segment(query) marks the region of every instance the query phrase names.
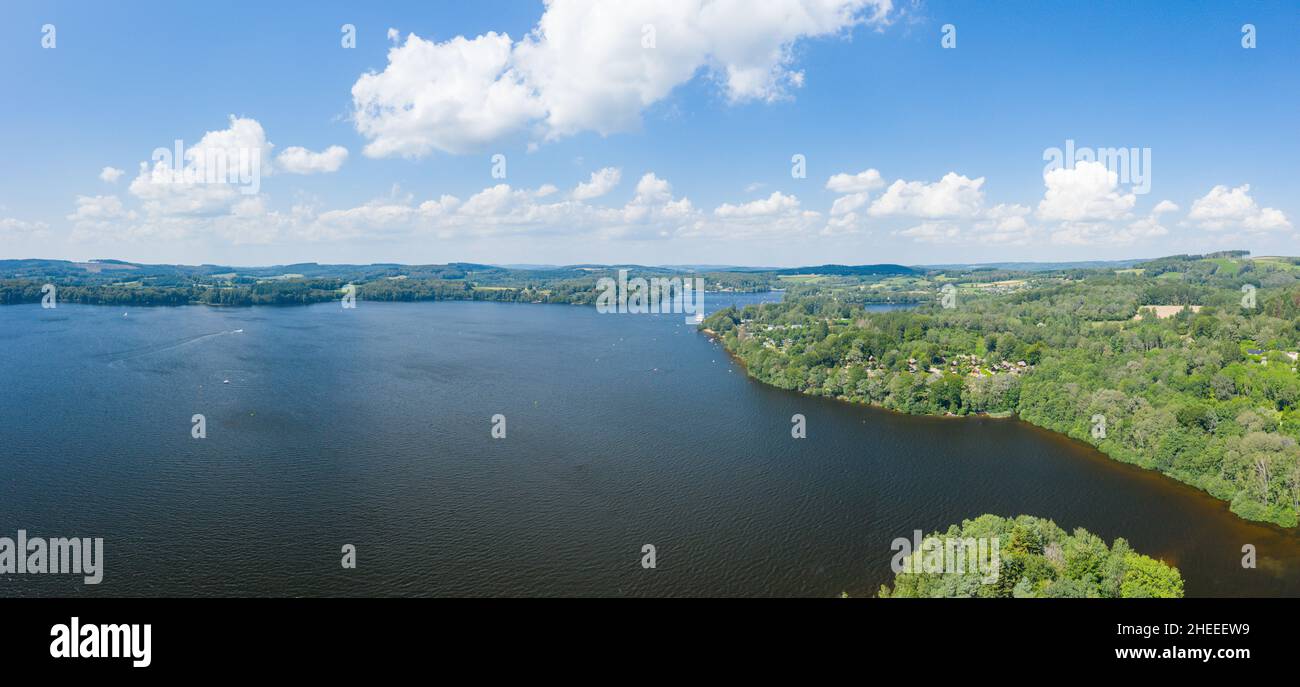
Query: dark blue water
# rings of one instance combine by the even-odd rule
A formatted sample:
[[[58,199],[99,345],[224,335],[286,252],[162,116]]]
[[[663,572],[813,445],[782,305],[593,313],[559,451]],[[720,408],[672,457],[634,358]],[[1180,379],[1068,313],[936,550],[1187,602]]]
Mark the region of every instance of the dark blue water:
[[[748,379],[721,349],[677,316],[601,314],[591,307],[463,302],[391,304],[362,302],[353,311],[331,304],[291,308],[146,308],[15,306],[0,307],[0,537],[26,528],[33,536],[105,537],[104,583],[85,587],[77,576],[0,575],[0,595],[802,595],[871,594],[889,578],[890,540],[986,513],[1039,515],[1130,543],[1181,567],[1191,595],[1296,595],[1300,545],[1294,533],[1241,521],[1215,500],[1166,478],[1110,461],[1086,447],[1012,420],[908,417],[773,389]],[[1243,571],[1239,563],[1245,542],[1258,546],[1261,568]],[[808,439],[789,437],[793,413],[807,415]],[[710,296],[710,307],[779,296]],[[358,567],[342,570],[340,546],[357,546]],[[191,439],[191,416],[207,418],[207,439]],[[492,415],[506,415],[507,438],[490,437]],[[657,569],[639,565],[645,543],[657,547]]]

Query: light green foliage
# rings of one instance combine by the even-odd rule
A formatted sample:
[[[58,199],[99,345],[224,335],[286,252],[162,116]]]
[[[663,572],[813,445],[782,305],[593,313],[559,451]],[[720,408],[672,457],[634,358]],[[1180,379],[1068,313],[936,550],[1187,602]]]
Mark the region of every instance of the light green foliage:
[[[1122,598],[1181,598],[1183,594],[1183,581],[1177,569],[1164,564],[1160,561],[1135,553],[1130,552],[1123,557],[1125,571],[1120,586]]]
[[[996,537],[999,543],[1000,563],[996,581],[987,582],[977,570],[958,573],[903,572],[895,575],[893,587],[882,586],[878,596],[897,598],[972,597],[1061,598],[1183,597],[1183,581],[1177,568],[1133,551],[1124,539],[1117,539],[1110,548],[1098,537],[1079,527],[1070,535],[1050,520],[1024,515],[1008,518],[987,514],[951,527],[946,533],[934,533],[931,537],[966,538]]]

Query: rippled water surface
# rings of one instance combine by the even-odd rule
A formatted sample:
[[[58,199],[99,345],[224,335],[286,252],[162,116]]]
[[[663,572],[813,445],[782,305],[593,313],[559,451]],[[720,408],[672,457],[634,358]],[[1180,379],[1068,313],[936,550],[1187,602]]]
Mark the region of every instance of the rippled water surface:
[[[69,576],[0,576],[0,595],[802,595],[871,594],[889,578],[890,541],[988,512],[1048,516],[1067,529],[1081,526],[1177,564],[1192,595],[1300,595],[1300,542],[1295,533],[1241,521],[1219,501],[1156,474],[1111,461],[1085,446],[1013,420],[910,417],[781,391],[749,380],[721,349],[677,316],[600,315],[591,307],[461,302],[393,304],[363,302],[353,311],[331,304],[289,308],[118,308],[74,305],[0,307],[0,536],[102,536],[105,540],[105,582],[92,588]],[[808,439],[790,439],[790,416],[807,416]],[[1260,568],[1241,569],[1242,545],[1258,547]],[[358,547],[357,570],[340,568],[342,544]],[[657,546],[658,569],[641,569],[641,547]],[[206,416],[208,438],[191,439],[191,416]],[[507,417],[507,439],[493,440],[490,417]]]

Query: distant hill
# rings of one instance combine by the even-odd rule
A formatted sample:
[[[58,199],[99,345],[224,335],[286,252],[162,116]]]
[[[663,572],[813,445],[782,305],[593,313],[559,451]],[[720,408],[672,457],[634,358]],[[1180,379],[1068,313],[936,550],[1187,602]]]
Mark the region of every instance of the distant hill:
[[[881,275],[911,275],[918,274],[918,270],[901,265],[893,264],[880,264],[851,266],[831,264],[825,265],[779,269],[775,270],[741,269],[736,271],[769,271],[778,275],[822,275],[845,276]]]
[[[236,274],[250,278],[268,278],[295,275],[303,278],[364,280],[401,275],[417,278],[463,278],[472,274],[478,279],[520,273],[553,279],[586,277],[595,272],[611,272],[621,269],[649,274],[694,273],[727,273],[748,275],[907,276],[947,270],[991,270],[1029,272],[1087,269],[1169,268],[1207,259],[1247,259],[1248,251],[1223,251],[1204,255],[1181,255],[1158,258],[1103,261],[961,263],[908,266],[890,263],[859,265],[829,264],[781,268],[776,267],[699,264],[649,266],[630,264],[600,264],[594,263],[563,265],[527,264],[495,265],[461,262],[442,264],[409,265],[396,263],[360,264],[323,264],[312,262],[266,266],[144,264],[108,259],[83,262],[41,259],[0,260],[0,278],[70,277],[74,278],[119,277],[128,273],[134,278],[171,276],[190,277]],[[1259,258],[1290,262],[1292,258]]]
[[[964,270],[983,269],[1026,272],[1042,272],[1062,270],[1111,268],[1112,269],[1127,269],[1144,262],[1146,259],[1129,259],[1125,260],[1101,261],[1049,262],[1017,262],[940,264],[917,266],[918,269],[933,270]]]

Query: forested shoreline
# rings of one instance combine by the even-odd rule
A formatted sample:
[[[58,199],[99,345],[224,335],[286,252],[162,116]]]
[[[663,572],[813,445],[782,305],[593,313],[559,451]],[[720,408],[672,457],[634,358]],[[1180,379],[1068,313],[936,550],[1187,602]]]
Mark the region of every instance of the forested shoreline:
[[[1252,257],[1236,251],[1203,256],[1175,256],[1140,263],[1027,271],[993,267],[911,268],[887,265],[754,271],[737,267],[696,273],[680,268],[635,268],[640,276],[702,276],[709,291],[786,291],[783,302],[719,310],[700,326],[713,331],[753,378],[782,388],[915,414],[962,415],[977,413],[1008,415],[1091,444],[1114,459],[1156,470],[1227,501],[1240,517],[1295,527],[1300,515],[1300,390],[1300,259]],[[296,305],[340,300],[345,285],[354,284],[358,301],[464,300],[593,304],[599,278],[616,274],[619,266],[514,269],[475,264],[332,266],[309,264],[264,268],[154,266],[115,262],[0,261],[0,304],[40,303],[45,283],[56,285],[58,302],[121,305]],[[883,303],[917,303],[907,311],[873,312],[871,306]]]
[[[577,266],[531,269],[516,269],[465,263],[438,265],[330,265],[306,264],[264,268],[238,268],[214,266],[141,265],[116,261],[85,263],[38,260],[0,261],[0,305],[42,302],[46,285],[54,285],[57,302],[103,305],[155,306],[206,305],[218,306],[299,305],[342,300],[345,286],[354,285],[357,301],[415,301],[470,300],[540,303],[595,304],[598,279],[617,275],[618,266]],[[768,291],[776,285],[777,275],[769,272],[721,271],[700,273],[708,290],[738,292]],[[632,267],[638,276],[683,276],[682,269]]]
[[[911,311],[870,312],[853,295],[862,284],[838,284],[772,304],[720,310],[704,322],[755,379],[786,389],[917,414],[1013,413],[1025,421],[1091,444],[1112,458],[1161,472],[1225,500],[1240,517],[1295,528],[1300,507],[1300,378],[1296,372],[1300,333],[1300,273],[1293,258],[1248,259],[1241,254],[1170,257],[1123,270],[1099,269],[1024,276],[1010,289],[992,290],[974,274],[931,275],[932,301]]]

